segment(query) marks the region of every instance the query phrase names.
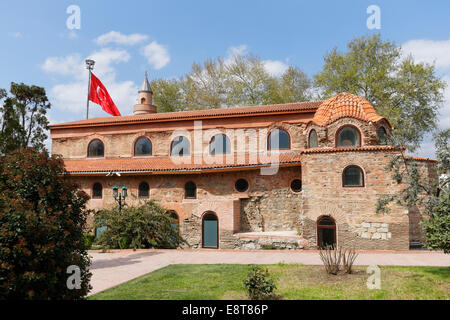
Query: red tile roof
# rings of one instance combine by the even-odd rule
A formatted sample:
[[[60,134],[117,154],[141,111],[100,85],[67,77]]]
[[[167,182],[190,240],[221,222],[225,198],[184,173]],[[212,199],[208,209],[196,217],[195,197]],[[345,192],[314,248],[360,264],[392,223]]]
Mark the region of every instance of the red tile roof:
[[[363,151],[392,151],[396,150],[394,146],[382,145],[375,145],[373,146],[354,147],[336,148],[316,148],[306,149],[301,152],[303,154],[321,153],[342,152],[349,152],[356,151],[354,152]]]
[[[339,93],[339,94],[324,101],[317,110],[312,121],[313,122],[321,126],[326,126],[343,117],[350,117],[369,122],[377,122],[385,118],[377,114],[373,106],[365,99],[350,93]]]
[[[104,125],[118,125],[132,123],[141,123],[157,121],[180,120],[187,120],[199,118],[220,118],[225,117],[248,116],[262,114],[271,114],[297,112],[315,112],[322,102],[320,101],[304,102],[269,105],[239,107],[187,111],[160,113],[134,115],[115,117],[102,117],[50,125],[50,129],[73,127],[82,127]]]
[[[300,152],[290,152],[288,153],[280,153],[278,158],[271,159],[270,154],[251,157],[250,155],[234,156],[231,163],[227,163],[226,158],[218,157],[214,159],[223,160],[222,163],[208,163],[200,157],[187,157],[175,158],[180,160],[183,159],[189,161],[189,163],[176,164],[171,157],[159,157],[118,159],[94,159],[72,160],[64,160],[66,170],[69,174],[96,173],[120,172],[125,173],[196,173],[220,170],[234,170],[256,168],[268,166],[272,163],[282,166],[300,164]],[[273,156],[277,155],[274,152]]]

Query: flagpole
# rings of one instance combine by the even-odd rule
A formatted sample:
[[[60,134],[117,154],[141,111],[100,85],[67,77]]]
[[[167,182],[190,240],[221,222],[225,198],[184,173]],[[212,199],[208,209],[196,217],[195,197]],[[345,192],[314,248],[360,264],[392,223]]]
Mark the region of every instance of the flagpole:
[[[89,117],[89,103],[90,89],[91,77],[91,73],[94,67],[95,61],[90,59],[85,60],[87,70],[88,68],[89,74],[89,78],[87,96],[87,102],[86,119],[90,118]]]

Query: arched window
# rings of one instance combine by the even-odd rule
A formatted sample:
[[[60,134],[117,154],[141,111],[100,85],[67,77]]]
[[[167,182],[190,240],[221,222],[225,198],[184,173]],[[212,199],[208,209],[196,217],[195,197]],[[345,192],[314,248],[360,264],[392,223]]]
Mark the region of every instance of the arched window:
[[[249,186],[249,184],[247,180],[242,178],[240,179],[238,179],[235,183],[235,189],[239,192],[244,192],[248,190]]]
[[[290,139],[289,134],[285,131],[281,129],[275,129],[270,132],[268,139],[268,150],[283,150],[290,149]]]
[[[152,146],[151,142],[148,138],[144,137],[141,137],[136,141],[134,151],[135,156],[147,155],[151,155],[152,153]]]
[[[213,136],[210,143],[209,147],[209,151],[211,155],[223,154],[227,154],[230,153],[230,141],[228,137],[226,135],[222,134],[218,134],[214,136]]]
[[[104,155],[104,146],[102,141],[98,139],[94,139],[89,143],[88,150],[88,157],[103,157]]]
[[[145,98],[141,98],[141,104],[145,104],[146,100]]]
[[[149,192],[150,188],[148,183],[146,182],[142,182],[139,184],[138,191],[138,197],[141,198],[148,198],[149,196]]]
[[[318,147],[318,139],[316,131],[313,129],[312,129],[309,134],[308,145],[309,148],[314,148]]]
[[[190,181],[185,184],[185,198],[189,199],[195,199],[196,197],[196,192],[197,188],[195,183],[191,181]]]
[[[380,127],[379,127],[377,131],[378,139],[379,144],[383,145],[387,144],[387,133],[386,129],[382,126]]]
[[[337,147],[359,147],[360,145],[360,136],[359,132],[355,127],[351,126],[346,126],[342,128],[338,131],[337,138]]]
[[[295,179],[291,181],[291,185],[290,186],[292,191],[295,192],[300,192],[302,189],[302,181],[299,179]]]
[[[343,186],[346,187],[346,186],[353,187],[360,187],[364,186],[364,177],[362,169],[360,167],[352,165],[345,168],[343,172]]]
[[[172,141],[171,148],[171,156],[185,156],[190,154],[190,145],[189,141],[186,137],[182,136],[178,136]]]
[[[101,183],[96,182],[96,183],[93,184],[92,191],[92,198],[95,199],[101,199],[102,197],[102,192],[103,188]]]

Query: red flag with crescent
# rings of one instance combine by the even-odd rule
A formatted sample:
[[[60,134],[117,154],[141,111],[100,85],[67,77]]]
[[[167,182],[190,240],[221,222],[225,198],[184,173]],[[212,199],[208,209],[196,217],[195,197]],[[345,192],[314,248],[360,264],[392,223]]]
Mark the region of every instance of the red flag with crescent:
[[[90,89],[89,100],[97,104],[101,105],[103,110],[108,113],[114,116],[122,116],[114,103],[105,87],[97,77],[91,72],[91,78]]]

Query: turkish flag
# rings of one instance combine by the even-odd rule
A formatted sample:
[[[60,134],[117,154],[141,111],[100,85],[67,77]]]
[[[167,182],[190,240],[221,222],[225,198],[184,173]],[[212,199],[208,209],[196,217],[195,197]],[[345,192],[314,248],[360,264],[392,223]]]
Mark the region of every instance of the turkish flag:
[[[101,105],[103,110],[108,113],[114,116],[121,116],[121,115],[110,96],[105,87],[97,77],[91,72],[91,78],[90,89],[89,100],[97,104]]]

